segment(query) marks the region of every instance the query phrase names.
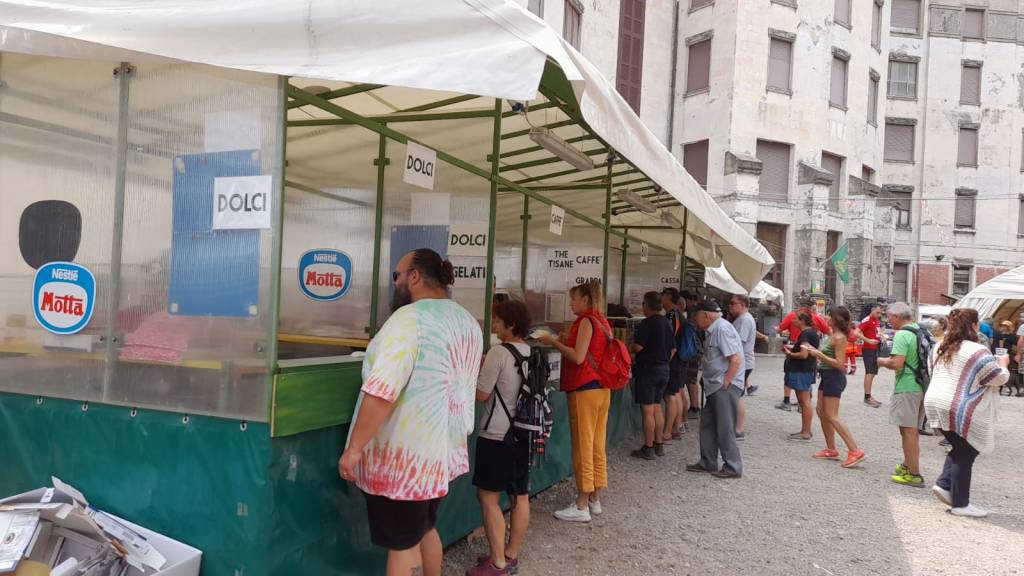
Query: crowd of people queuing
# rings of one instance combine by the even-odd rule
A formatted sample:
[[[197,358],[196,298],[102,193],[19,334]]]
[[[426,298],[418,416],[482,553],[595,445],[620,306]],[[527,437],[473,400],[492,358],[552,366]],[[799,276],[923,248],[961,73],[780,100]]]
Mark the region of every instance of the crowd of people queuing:
[[[494,305],[492,328],[501,345],[492,347],[484,358],[481,329],[472,315],[449,298],[448,287],[454,283],[453,266],[433,251],[424,248],[404,255],[393,272],[393,313],[369,345],[363,367],[363,384],[345,449],[338,463],[341,478],[354,483],[365,495],[371,542],[388,550],[387,575],[441,575],[442,545],[435,527],[438,509],[452,480],[469,471],[468,438],[476,426],[474,400],[485,404],[476,444],[473,484],[477,491],[490,551],[466,572],[471,576],[514,574],[530,520],[530,446],[514,441],[513,424],[532,346],[526,341],[533,322],[525,304],[510,300]],[[857,364],[848,359],[859,351],[864,360],[863,403],[876,409],[882,404],[871,395],[879,368],[895,371],[896,383],[889,410],[890,423],[899,430],[904,459],[896,466],[891,480],[906,486],[925,486],[919,460],[921,431],[926,421],[943,435],[950,452],[932,490],[954,515],[980,517],[987,513],[970,502],[971,470],[976,457],[993,449],[996,396],[1008,380],[1011,357],[1020,362],[1024,333],[1000,324],[985,344],[976,310],[954,310],[943,323],[916,324],[907,304],[876,305],[857,323],[844,306],[833,306],[823,318],[805,300],[778,325],[785,338],[784,399],[776,407],[792,411],[794,391],[801,416],[801,428],[787,437],[794,442],[813,442],[813,416],[817,414],[825,447],[809,457],[840,461],[843,468],[855,467],[867,457],[840,416],[840,401]],[[717,302],[670,288],[643,294],[643,316],[634,336],[633,396],[643,415],[643,440],[632,456],[655,461],[687,431],[687,421],[699,420],[699,459],[685,469],[727,480],[743,477],[740,443],[745,437],[744,398],[758,389],[750,380],[755,367],[754,344],[760,337],[746,295],[731,296],[725,313]],[[565,335],[541,334],[535,341],[562,354],[560,388],[566,392],[577,498],[553,515],[564,522],[588,522],[602,512],[601,493],[609,485],[606,443],[611,391],[600,368],[613,340],[600,283],[589,281],[568,291],[575,320]],[[883,358],[882,313],[895,332],[890,353]],[[507,527],[500,501],[507,493],[511,507]],[[844,459],[838,450],[837,435],[847,449]],[[817,383],[817,404],[811,410]]]

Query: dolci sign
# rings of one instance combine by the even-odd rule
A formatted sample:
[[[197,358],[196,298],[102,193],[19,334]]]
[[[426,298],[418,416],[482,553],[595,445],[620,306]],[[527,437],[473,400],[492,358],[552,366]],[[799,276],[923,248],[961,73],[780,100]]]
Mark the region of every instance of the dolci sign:
[[[449,229],[448,256],[463,256],[486,257],[487,253],[487,246],[488,224],[452,224]]]
[[[317,249],[306,252],[301,256],[298,268],[299,286],[304,295],[313,300],[321,302],[333,301],[342,298],[349,290],[352,283],[352,260],[345,252],[329,249]]]
[[[403,182],[433,191],[437,162],[437,152],[410,140],[407,144]]]
[[[219,177],[214,179],[214,190],[212,230],[270,229],[271,225],[271,206],[272,176],[267,175],[259,176],[233,177]]]
[[[71,335],[79,332],[87,326],[93,314],[95,301],[96,283],[94,275],[85,267],[70,262],[51,262],[38,269],[35,278],[33,292],[35,318],[42,327],[52,333],[62,335]]]

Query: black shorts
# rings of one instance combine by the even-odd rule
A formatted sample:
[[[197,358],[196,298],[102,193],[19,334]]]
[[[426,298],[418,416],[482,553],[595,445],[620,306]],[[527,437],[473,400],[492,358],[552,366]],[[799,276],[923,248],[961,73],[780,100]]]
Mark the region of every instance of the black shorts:
[[[529,494],[530,485],[529,478],[529,469],[530,447],[526,442],[518,442],[513,449],[502,441],[478,437],[475,454],[475,464],[472,483],[476,487],[489,492],[503,492],[516,496]]]
[[[435,528],[437,517],[437,511],[444,497],[422,501],[400,501],[365,493],[371,542],[379,547],[397,551],[410,549],[418,545],[425,535]]]
[[[664,374],[659,375],[652,375],[638,376],[634,378],[634,399],[636,404],[643,405],[660,405],[671,376]]]
[[[683,379],[683,372],[680,366],[673,365],[670,370],[669,380],[664,392],[665,397],[673,396],[681,391]]]
[[[865,374],[878,375],[878,359],[879,355],[877,349],[870,349],[864,348],[862,352],[863,361],[865,369]]]
[[[820,382],[819,391],[823,396],[830,397],[841,398],[842,394],[845,389],[847,382],[846,375],[843,371],[837,370],[822,370],[820,373]]]

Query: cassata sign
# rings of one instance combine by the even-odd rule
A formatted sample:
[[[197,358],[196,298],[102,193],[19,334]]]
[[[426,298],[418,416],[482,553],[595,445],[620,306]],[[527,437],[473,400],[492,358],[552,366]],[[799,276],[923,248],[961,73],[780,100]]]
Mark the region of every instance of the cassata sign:
[[[437,162],[437,152],[410,140],[407,144],[406,155],[404,166],[403,181],[410,184],[430,190],[434,190],[434,185]]]
[[[96,285],[95,277],[87,268],[70,262],[52,262],[39,267],[35,277],[33,291],[34,304],[33,309],[36,320],[47,331],[61,335],[70,335],[79,332],[87,326],[94,312]]]
[[[313,300],[323,302],[333,301],[341,298],[350,290],[352,282],[352,260],[346,253],[331,249],[316,249],[304,253],[300,258],[298,269],[298,277],[300,289],[304,295]]]

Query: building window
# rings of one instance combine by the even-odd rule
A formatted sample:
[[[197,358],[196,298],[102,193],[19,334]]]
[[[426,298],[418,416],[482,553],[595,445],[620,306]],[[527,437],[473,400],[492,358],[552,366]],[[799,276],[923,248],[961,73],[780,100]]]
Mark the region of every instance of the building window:
[[[759,195],[761,199],[785,203],[789,201],[790,167],[790,145],[763,140],[757,140],[756,156],[762,163],[762,170],[759,180]]]
[[[699,9],[704,7],[713,5],[714,0],[690,0],[690,9],[691,11]]]
[[[826,238],[825,286],[825,293],[830,296],[833,302],[838,302],[838,291],[837,272],[831,260],[832,255],[839,249],[840,243],[840,232],[834,231],[828,231]]]
[[[870,125],[877,126],[878,97],[879,83],[880,79],[878,74],[872,70],[869,76],[868,91],[867,114],[867,120]]]
[[[914,150],[915,128],[913,125],[893,123],[887,123],[885,129],[884,160],[888,161],[903,162],[914,162]]]
[[[953,265],[952,296],[965,296],[970,292],[971,286],[971,277],[972,267],[963,265]]]
[[[703,140],[684,145],[683,150],[683,165],[687,172],[703,187],[707,188],[707,182],[709,151],[709,140]]]
[[[921,0],[893,0],[891,11],[891,28],[895,30],[915,33],[919,33]]]
[[[890,60],[889,65],[888,88],[888,97],[893,98],[901,98],[916,99],[917,95],[917,72],[918,64],[913,62]]]
[[[851,0],[835,0],[834,7],[834,22],[847,28],[851,28]]]
[[[957,166],[978,167],[978,128],[973,126],[961,126],[959,132]]]
[[[866,165],[862,165],[862,174],[861,179],[866,182],[870,183],[874,183],[875,174],[875,170],[870,167]]]
[[[977,190],[957,189],[956,194],[954,224],[954,229],[965,229],[970,230],[975,229],[976,213],[976,202]]]
[[[756,239],[763,244],[775,261],[775,264],[764,280],[774,287],[784,290],[784,277],[786,254],[786,247],[787,227],[781,224],[758,222],[756,228]]]
[[[879,51],[881,50],[881,36],[882,12],[883,6],[876,0],[872,9],[872,26],[871,31],[872,47]]]
[[[710,72],[711,38],[708,39],[691,44],[688,51],[687,80],[687,85],[686,90],[688,94],[709,89]]]
[[[563,28],[563,36],[571,46],[579,50],[581,45],[581,32],[582,6],[573,0],[565,0]]]
[[[847,94],[847,78],[848,62],[846,60],[834,55],[832,63],[831,77],[830,98],[830,105],[846,110]]]
[[[533,13],[539,17],[543,19],[544,5],[544,0],[528,0],[528,7],[529,11]]]
[[[962,66],[960,100],[960,104],[976,105],[980,105],[981,89],[981,66],[973,62],[965,62]]]
[[[895,228],[899,229],[903,229],[907,230],[911,229],[911,220],[912,210],[911,206],[913,193],[912,190],[895,190],[885,185],[882,190],[882,205],[892,207],[894,211]]]
[[[826,152],[822,152],[821,163],[821,167],[833,175],[833,180],[829,191],[828,206],[830,211],[838,212],[840,207],[840,203],[841,183],[843,179],[843,158]]]
[[[893,263],[893,274],[891,288],[891,296],[893,301],[904,301],[908,300],[908,287],[909,267],[909,263]]]
[[[966,39],[980,39],[984,38],[984,29],[985,11],[978,9],[966,9],[964,13],[962,37]]]
[[[768,89],[791,93],[791,73],[792,51],[793,43],[779,38],[770,38],[770,47],[767,85]]]
[[[644,42],[645,0],[622,0],[620,7],[619,40],[618,55],[618,68],[616,78],[616,88],[633,110],[639,115],[641,98]]]
[[[1018,236],[1024,236],[1024,195],[1021,195],[1019,202],[1018,213]]]

